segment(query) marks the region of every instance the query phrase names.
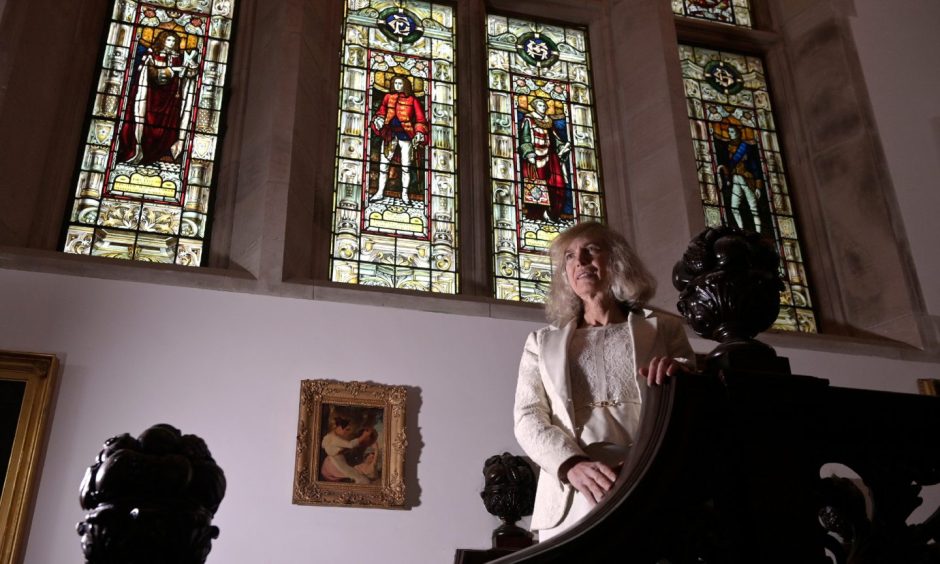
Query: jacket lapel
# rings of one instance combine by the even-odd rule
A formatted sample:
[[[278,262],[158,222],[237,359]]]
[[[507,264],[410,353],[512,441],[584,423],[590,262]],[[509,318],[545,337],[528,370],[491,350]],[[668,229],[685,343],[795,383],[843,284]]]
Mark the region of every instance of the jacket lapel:
[[[567,426],[573,427],[573,416],[569,399],[571,395],[567,353],[569,344],[577,325],[577,321],[572,321],[555,331],[549,331],[545,334],[542,352],[543,371],[557,396],[563,401],[566,408],[564,412],[568,417]]]
[[[637,372],[649,362],[657,331],[657,318],[653,315],[653,311],[648,309],[644,309],[639,313],[630,312],[629,317],[634,343],[634,365]]]

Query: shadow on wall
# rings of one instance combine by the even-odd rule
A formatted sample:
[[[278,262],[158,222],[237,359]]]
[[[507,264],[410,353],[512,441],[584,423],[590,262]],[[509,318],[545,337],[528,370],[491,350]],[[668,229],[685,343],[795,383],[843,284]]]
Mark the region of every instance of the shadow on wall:
[[[417,387],[406,386],[408,397],[406,405],[409,416],[406,422],[406,431],[407,443],[405,461],[405,480],[407,487],[406,491],[405,508],[409,509],[419,506],[421,490],[418,474],[418,464],[424,445],[421,435],[421,431],[419,423],[419,416],[422,404],[421,389]]]

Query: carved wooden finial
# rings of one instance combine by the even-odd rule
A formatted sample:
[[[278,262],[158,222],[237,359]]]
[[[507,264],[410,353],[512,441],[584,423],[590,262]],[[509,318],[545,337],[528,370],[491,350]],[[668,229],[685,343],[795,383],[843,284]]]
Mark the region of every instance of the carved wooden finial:
[[[493,548],[523,548],[533,544],[532,534],[514,524],[521,518],[533,512],[536,484],[536,478],[531,466],[521,457],[505,453],[489,457],[484,463],[483,471],[485,482],[484,490],[480,494],[488,512],[500,518],[503,522],[493,533]]]
[[[125,433],[108,439],[82,481],[80,493],[81,506],[88,512],[77,527],[87,564],[162,564],[170,562],[181,564],[203,564],[211,549],[211,542],[220,532],[211,522],[225,493],[226,483],[223,471],[214,461],[204,441],[196,435],[184,435],[171,425],[161,424],[148,428],[136,439]]]
[[[692,240],[681,260],[677,262],[673,270],[673,284],[680,293],[677,308],[698,335],[720,343],[709,356],[708,364],[712,367],[735,368],[774,372],[790,372],[786,360],[776,356],[772,348],[754,339],[756,335],[770,327],[778,316],[780,304],[780,293],[784,287],[779,275],[779,257],[772,242],[757,233],[733,227],[707,228]]]

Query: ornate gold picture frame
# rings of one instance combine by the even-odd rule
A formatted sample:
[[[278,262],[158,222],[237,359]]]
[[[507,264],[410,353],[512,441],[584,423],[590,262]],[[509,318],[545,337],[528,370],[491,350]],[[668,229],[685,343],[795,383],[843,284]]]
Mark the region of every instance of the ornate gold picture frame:
[[[0,425],[0,464],[6,464],[0,497],[0,564],[14,564],[22,561],[34,501],[51,417],[51,406],[54,395],[58,366],[57,358],[53,355],[0,351],[0,398],[3,414]],[[2,459],[9,452],[9,461]]]
[[[918,385],[918,390],[920,394],[934,396],[940,396],[940,379],[918,379],[917,383]]]
[[[406,445],[405,411],[407,395],[404,387],[362,382],[342,382],[330,380],[303,380],[301,386],[293,495],[294,504],[392,508],[403,506],[405,502],[404,463]]]

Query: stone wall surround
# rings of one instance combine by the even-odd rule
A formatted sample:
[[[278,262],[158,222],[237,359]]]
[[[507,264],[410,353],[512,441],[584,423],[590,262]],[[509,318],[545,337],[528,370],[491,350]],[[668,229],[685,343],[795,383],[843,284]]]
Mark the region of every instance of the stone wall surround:
[[[811,250],[825,240],[829,253],[807,252],[814,279],[824,289],[826,302],[840,309],[823,316],[850,334],[886,337],[918,347],[936,350],[912,260],[897,203],[848,22],[853,6],[845,0],[808,3],[804,9],[796,3],[775,4],[789,64],[789,94],[800,111],[794,116],[799,119],[807,171],[798,178],[804,182],[815,182],[812,199],[807,191],[796,193],[797,208],[817,207],[808,217],[814,217]]]
[[[486,123],[484,47],[477,39],[487,10],[582,24],[589,28],[597,93],[598,132],[610,223],[629,235],[661,284],[656,305],[674,311],[670,272],[691,237],[704,227],[676,46],[677,41],[704,41],[716,29],[708,24],[676,23],[666,2],[659,0],[474,0],[457,2],[461,146],[460,247],[462,296],[443,296],[352,287],[327,281],[331,212],[342,1],[240,0],[215,204],[208,267],[197,269],[70,256],[57,251],[89,98],[111,1],[0,0],[0,131],[30,131],[18,141],[18,150],[0,152],[5,205],[0,208],[0,268],[36,271],[510,319],[540,320],[540,308],[489,299],[488,210],[485,128],[472,125]],[[923,303],[848,23],[852,3],[846,0],[757,4],[757,21],[774,21],[771,31],[752,31],[750,47],[767,60],[793,190],[823,335],[771,334],[766,340],[779,346],[940,361],[937,330]],[[715,40],[721,48],[745,48],[737,34],[718,32]]]

